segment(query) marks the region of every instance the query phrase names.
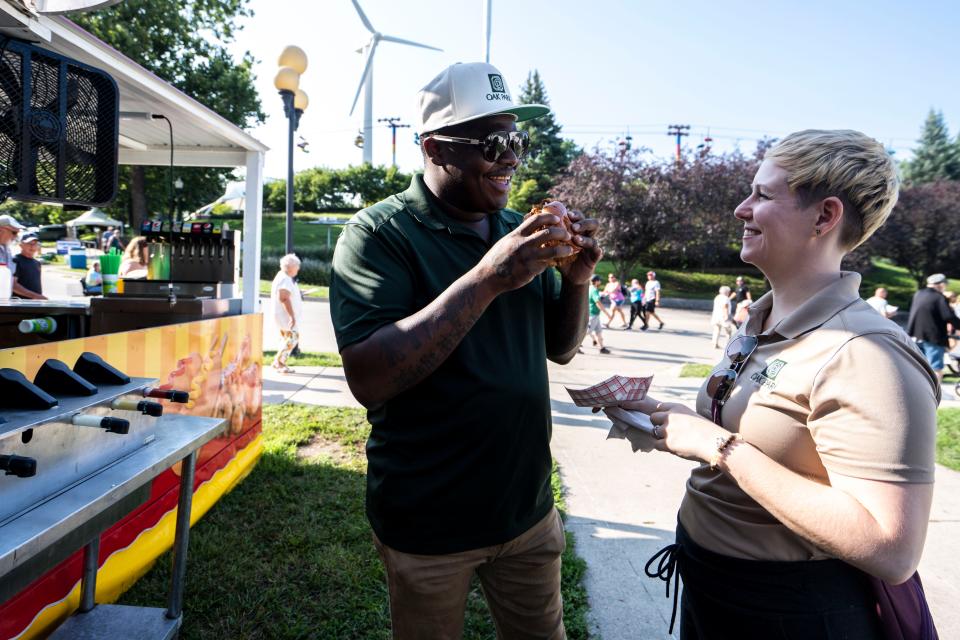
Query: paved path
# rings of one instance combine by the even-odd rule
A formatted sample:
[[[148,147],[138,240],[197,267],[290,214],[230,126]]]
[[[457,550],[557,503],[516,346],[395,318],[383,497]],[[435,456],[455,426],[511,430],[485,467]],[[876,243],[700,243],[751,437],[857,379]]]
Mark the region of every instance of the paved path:
[[[563,385],[588,385],[614,373],[655,375],[651,396],[690,403],[699,385],[698,380],[678,377],[680,364],[687,362],[713,363],[718,354],[710,347],[707,331],[708,312],[664,309],[661,317],[668,323],[663,331],[631,332],[612,330],[604,333],[612,355],[601,355],[589,346],[567,366],[550,365],[551,394],[554,417],[553,452],[560,465],[567,493],[568,529],[576,534],[578,553],[587,561],[586,585],[591,604],[590,621],[592,633],[607,640],[665,638],[671,609],[662,582],[646,578],[642,570],[647,558],[672,539],[677,510],[692,463],[659,452],[633,454],[625,441],[604,439],[609,422],[571,404]],[[943,640],[960,637],[960,556],[954,548],[960,538],[960,474],[940,467],[925,552],[920,569]],[[264,373],[264,401],[269,402],[295,401],[320,404],[357,406],[344,383],[341,368],[301,368],[296,375],[282,376],[268,369]],[[305,303],[304,351],[336,351],[326,302]],[[267,313],[265,325],[265,349],[276,349],[276,332]]]

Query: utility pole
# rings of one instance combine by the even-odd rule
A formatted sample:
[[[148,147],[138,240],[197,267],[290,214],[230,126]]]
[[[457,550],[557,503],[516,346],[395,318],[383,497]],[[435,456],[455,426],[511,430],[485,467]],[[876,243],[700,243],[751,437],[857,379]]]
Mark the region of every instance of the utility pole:
[[[667,135],[676,136],[676,160],[678,164],[681,162],[681,140],[683,136],[689,136],[690,125],[669,125]]]
[[[492,11],[492,0],[483,0],[483,17],[482,24],[485,25],[485,29],[483,41],[484,57],[484,61],[489,64],[490,60],[490,45],[491,33]]]
[[[396,130],[399,128],[408,128],[412,125],[406,124],[399,124],[400,118],[398,117],[391,117],[387,118],[379,118],[377,122],[385,122],[388,127],[392,129],[392,165],[396,168]]]

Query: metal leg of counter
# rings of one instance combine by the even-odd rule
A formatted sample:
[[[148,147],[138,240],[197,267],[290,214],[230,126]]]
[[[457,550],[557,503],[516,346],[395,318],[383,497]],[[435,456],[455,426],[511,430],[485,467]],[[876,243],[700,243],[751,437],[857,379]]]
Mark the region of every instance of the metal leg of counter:
[[[79,612],[86,613],[90,611],[96,606],[95,601],[96,582],[99,560],[100,534],[99,532],[84,549],[83,571]]]
[[[195,471],[196,452],[192,452],[182,461],[174,550],[174,559],[167,613],[168,619],[180,619],[182,612],[182,606],[185,583],[186,566]]]
[[[118,638],[135,638],[139,640],[172,640],[177,637],[182,620],[182,609],[196,460],[195,450],[182,460],[175,539],[173,550],[173,568],[167,609],[118,605],[94,605],[94,598],[100,541],[99,535],[85,547],[83,579],[79,612],[71,617],[50,636],[48,640],[114,640]]]

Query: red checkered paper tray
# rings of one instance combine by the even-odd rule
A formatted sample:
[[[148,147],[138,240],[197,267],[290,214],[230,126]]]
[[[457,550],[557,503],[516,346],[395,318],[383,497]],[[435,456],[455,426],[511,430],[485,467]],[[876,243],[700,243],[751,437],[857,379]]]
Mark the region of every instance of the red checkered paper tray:
[[[602,382],[580,390],[567,388],[569,394],[577,406],[584,407],[602,407],[615,406],[623,402],[640,400],[645,397],[654,376],[642,377],[628,377],[615,375]]]

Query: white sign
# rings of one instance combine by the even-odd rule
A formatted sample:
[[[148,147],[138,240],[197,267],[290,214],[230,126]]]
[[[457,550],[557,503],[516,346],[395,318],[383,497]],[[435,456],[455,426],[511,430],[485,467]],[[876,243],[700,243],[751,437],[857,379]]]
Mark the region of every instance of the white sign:
[[[73,239],[69,240],[56,240],[56,251],[58,255],[64,255],[68,254],[71,248],[82,248],[83,244],[78,240]]]

